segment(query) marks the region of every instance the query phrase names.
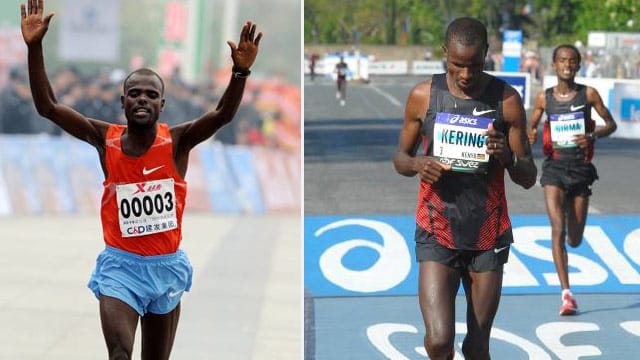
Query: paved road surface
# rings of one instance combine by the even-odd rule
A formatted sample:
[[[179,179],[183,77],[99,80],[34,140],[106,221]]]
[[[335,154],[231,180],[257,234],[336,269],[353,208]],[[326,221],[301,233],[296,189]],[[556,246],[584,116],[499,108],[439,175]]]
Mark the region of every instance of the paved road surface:
[[[182,244],[194,267],[193,289],[183,297],[182,313],[172,358],[177,360],[216,359],[299,359],[302,352],[302,329],[300,315],[302,311],[300,262],[301,244],[300,220],[297,214],[254,217],[246,216],[220,216],[186,213],[184,221],[184,239]],[[103,248],[98,216],[0,218],[4,250],[0,254],[0,323],[0,360],[67,360],[106,359],[106,350],[100,328],[97,301],[86,286],[98,252]],[[139,333],[134,351],[136,359],[140,357]]]
[[[305,99],[304,146],[305,214],[406,214],[414,212],[417,196],[417,182],[415,178],[405,178],[397,174],[392,166],[391,159],[396,148],[402,121],[404,103],[411,87],[421,79],[413,77],[395,78],[373,78],[370,84],[349,83],[347,93],[347,106],[341,107],[335,99],[334,84],[323,79],[310,83],[307,79],[304,89]],[[640,153],[640,140],[611,139],[606,138],[598,140],[594,162],[601,179],[594,184],[594,195],[591,199],[591,212],[615,214],[640,213],[640,203],[629,199],[640,199],[640,191],[637,185],[640,174],[638,157]],[[545,214],[542,188],[537,186],[526,192],[507,180],[507,193],[510,212],[516,214]],[[539,141],[533,149],[539,171],[542,159]]]

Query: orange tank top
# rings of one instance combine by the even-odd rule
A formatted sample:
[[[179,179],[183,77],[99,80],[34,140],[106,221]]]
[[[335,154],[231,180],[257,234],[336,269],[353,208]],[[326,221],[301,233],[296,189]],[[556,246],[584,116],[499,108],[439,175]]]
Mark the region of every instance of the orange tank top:
[[[186,183],[178,173],[174,166],[171,134],[167,124],[158,123],[157,134],[152,146],[141,157],[132,157],[123,153],[121,145],[121,135],[127,126],[121,125],[110,125],[106,137],[106,151],[105,158],[107,177],[103,183],[104,189],[101,205],[101,218],[105,243],[109,246],[144,256],[159,255],[177,252],[182,236],[182,217],[185,205],[186,193]]]

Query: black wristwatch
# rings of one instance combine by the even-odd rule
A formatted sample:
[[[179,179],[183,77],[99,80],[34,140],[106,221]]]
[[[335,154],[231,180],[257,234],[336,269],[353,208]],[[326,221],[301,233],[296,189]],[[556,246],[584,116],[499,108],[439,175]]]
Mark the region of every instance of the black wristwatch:
[[[593,144],[594,143],[595,143],[597,139],[597,135],[595,133],[591,132],[592,133],[588,133],[587,135]]]
[[[232,74],[234,78],[239,79],[244,79],[248,78],[251,73],[250,69],[242,70],[234,66],[232,69]]]

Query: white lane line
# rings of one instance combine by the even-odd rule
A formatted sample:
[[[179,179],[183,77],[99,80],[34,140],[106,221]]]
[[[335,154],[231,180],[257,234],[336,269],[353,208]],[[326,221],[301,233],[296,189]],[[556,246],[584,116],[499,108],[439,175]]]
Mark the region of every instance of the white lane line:
[[[402,108],[402,104],[400,101],[390,94],[376,87],[377,86],[370,85],[370,88],[377,92],[379,94],[386,98],[388,100],[394,105],[399,108]]]

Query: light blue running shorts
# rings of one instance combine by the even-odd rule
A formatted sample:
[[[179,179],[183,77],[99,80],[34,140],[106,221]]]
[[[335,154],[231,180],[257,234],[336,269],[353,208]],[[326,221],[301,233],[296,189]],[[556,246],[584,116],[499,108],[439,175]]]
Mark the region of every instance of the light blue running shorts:
[[[143,256],[107,246],[105,250],[100,253],[96,262],[96,267],[91,276],[88,286],[98,299],[102,295],[116,298],[128,304],[142,316],[147,313],[160,314],[165,314],[170,312],[178,305],[183,293],[191,288],[193,269],[184,251],[180,249],[176,253],[154,256]]]

